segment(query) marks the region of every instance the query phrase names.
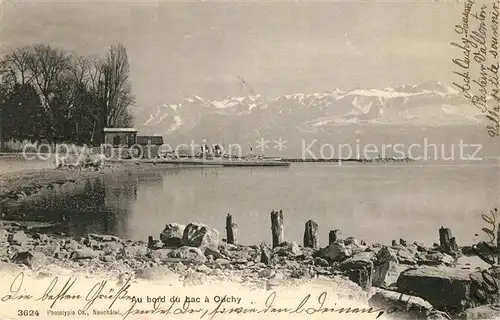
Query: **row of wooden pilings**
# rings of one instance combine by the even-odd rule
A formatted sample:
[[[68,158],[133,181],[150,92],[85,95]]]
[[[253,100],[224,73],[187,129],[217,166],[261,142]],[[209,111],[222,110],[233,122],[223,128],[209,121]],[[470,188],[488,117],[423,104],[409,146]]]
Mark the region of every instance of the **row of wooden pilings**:
[[[270,214],[271,221],[272,243],[273,248],[277,247],[285,242],[284,231],[284,227],[283,210],[278,211],[272,210]],[[371,287],[373,272],[373,266],[365,265],[349,270],[349,278],[353,281],[361,286],[365,291],[369,291]],[[308,220],[305,224],[303,240],[303,247],[317,249],[319,249],[319,224],[312,220]],[[459,250],[455,237],[453,237],[450,229],[442,227],[439,230],[439,245],[445,253],[453,254]],[[227,243],[233,244],[237,244],[237,231],[238,227],[233,221],[232,215],[228,213],[226,217],[226,227]],[[329,245],[338,241],[340,237],[340,230],[336,229],[329,231]],[[400,245],[407,246],[406,240],[400,239],[399,243],[395,240],[392,241],[392,246]],[[498,245],[500,248],[500,225],[499,223],[498,240]],[[365,244],[363,240],[360,244]]]
[[[272,210],[270,215],[271,219],[272,247],[275,248],[279,246],[285,242],[284,233],[284,229],[283,210],[278,211]],[[372,284],[372,279],[373,269],[372,267],[363,265],[363,266],[349,270],[349,279],[359,285],[365,291],[369,292]],[[307,248],[319,249],[319,224],[312,220],[308,220],[305,224],[305,227],[303,239],[303,246]],[[233,244],[237,244],[237,226],[233,221],[232,215],[228,213],[226,217],[226,229],[227,243]],[[329,244],[335,243],[339,237],[340,231],[336,229],[329,232]],[[269,260],[268,255],[262,254],[263,263],[268,264]]]
[[[284,234],[284,229],[283,210],[278,211],[272,210],[270,215],[271,219],[272,245],[273,248],[277,247],[285,241]],[[312,220],[308,220],[305,224],[305,229],[303,239],[303,246],[305,247],[317,249],[319,248],[319,224]],[[229,212],[226,217],[226,241],[230,244],[237,244],[237,234],[238,226],[233,221],[232,215]],[[329,233],[329,244],[337,241],[340,231],[338,230],[331,230]]]
[[[277,247],[285,241],[284,234],[283,210],[276,211],[273,209],[270,214],[271,220],[272,244],[273,248]],[[319,224],[312,220],[308,220],[305,224],[305,227],[303,239],[303,246],[305,247],[317,249],[319,248]],[[444,250],[446,252],[453,252],[459,250],[455,237],[453,237],[449,228],[440,227],[439,232],[440,245]],[[233,221],[232,215],[229,212],[226,217],[226,227],[227,243],[233,244],[237,244],[237,230],[238,226]],[[340,230],[335,229],[329,231],[329,244],[336,242],[339,238]],[[499,228],[498,245],[500,248],[500,223]],[[400,244],[407,244],[404,240],[400,239]],[[397,244],[396,239],[391,242],[393,246]]]

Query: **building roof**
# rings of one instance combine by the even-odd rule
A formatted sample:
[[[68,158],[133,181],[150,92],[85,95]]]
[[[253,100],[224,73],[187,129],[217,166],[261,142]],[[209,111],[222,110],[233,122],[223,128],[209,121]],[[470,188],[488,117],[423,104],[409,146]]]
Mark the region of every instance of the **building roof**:
[[[161,136],[137,136],[136,139],[136,143],[140,145],[149,145],[147,144],[156,145],[163,145],[163,137]]]
[[[123,132],[128,133],[137,133],[138,130],[134,128],[105,128],[103,129],[106,134],[106,132],[117,133]]]

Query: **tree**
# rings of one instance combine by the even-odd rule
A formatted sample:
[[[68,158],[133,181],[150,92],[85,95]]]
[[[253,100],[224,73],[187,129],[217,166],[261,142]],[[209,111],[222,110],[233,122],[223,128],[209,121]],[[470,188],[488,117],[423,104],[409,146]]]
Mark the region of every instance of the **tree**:
[[[59,48],[43,44],[14,48],[0,59],[0,147],[6,138],[15,139],[45,138],[52,142],[62,141],[87,143],[99,142],[103,140],[102,132],[104,127],[117,127],[128,126],[132,124],[129,108],[134,102],[129,79],[129,63],[125,47],[119,44],[111,46],[105,58],[91,57],[82,57]]]
[[[128,109],[134,102],[134,98],[131,93],[131,87],[129,81],[129,63],[126,49],[123,45],[119,44],[110,47],[104,66],[104,93],[106,98],[105,105],[105,110],[104,114],[106,118],[104,122],[105,126],[121,126],[126,118]]]

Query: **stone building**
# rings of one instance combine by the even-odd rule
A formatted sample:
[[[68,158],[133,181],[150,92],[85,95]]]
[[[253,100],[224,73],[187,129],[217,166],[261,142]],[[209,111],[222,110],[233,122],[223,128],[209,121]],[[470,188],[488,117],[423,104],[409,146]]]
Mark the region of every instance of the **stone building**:
[[[137,138],[137,129],[131,128],[104,128],[104,145],[103,143],[104,151],[104,155],[108,158],[115,158],[126,159],[131,157],[130,148],[136,144]]]
[[[136,143],[137,135],[137,129],[133,128],[104,128],[104,135],[105,139],[104,144],[108,145],[112,145],[114,147],[123,147],[125,146],[130,147]]]

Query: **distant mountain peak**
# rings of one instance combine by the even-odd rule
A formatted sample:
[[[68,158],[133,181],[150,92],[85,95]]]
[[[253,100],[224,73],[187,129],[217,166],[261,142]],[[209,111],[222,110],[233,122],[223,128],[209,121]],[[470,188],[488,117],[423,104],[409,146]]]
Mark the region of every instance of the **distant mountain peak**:
[[[481,121],[476,110],[468,105],[456,90],[438,81],[429,81],[419,84],[406,84],[382,89],[372,88],[356,88],[348,90],[334,89],[321,92],[303,93],[299,92],[283,94],[277,97],[267,97],[260,95],[227,96],[216,100],[207,99],[194,95],[177,104],[169,104],[138,110],[135,114],[136,127],[154,133],[197,135],[203,133],[209,135],[212,131],[224,128],[227,134],[240,135],[243,131],[248,136],[256,132],[271,131],[279,127],[285,127],[289,130],[298,130],[302,132],[328,132],[340,126],[351,125],[403,125],[436,126],[452,124],[461,125],[471,125]]]

